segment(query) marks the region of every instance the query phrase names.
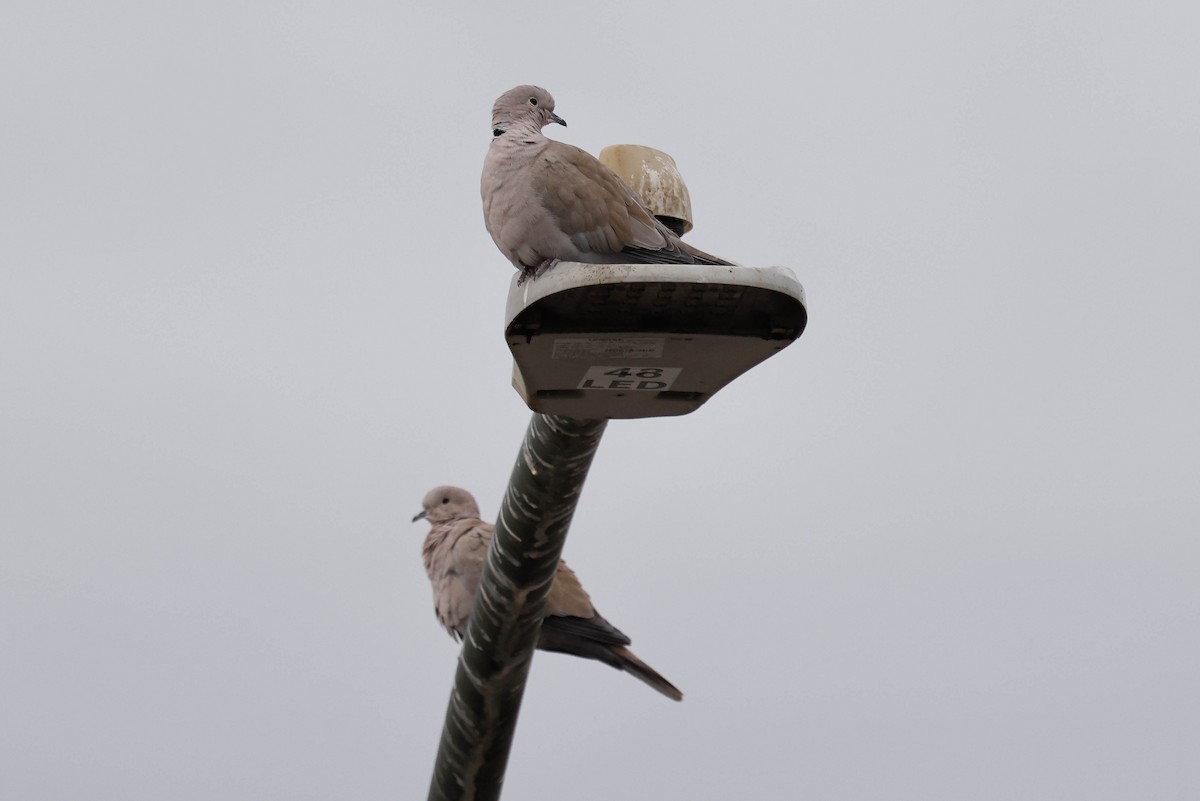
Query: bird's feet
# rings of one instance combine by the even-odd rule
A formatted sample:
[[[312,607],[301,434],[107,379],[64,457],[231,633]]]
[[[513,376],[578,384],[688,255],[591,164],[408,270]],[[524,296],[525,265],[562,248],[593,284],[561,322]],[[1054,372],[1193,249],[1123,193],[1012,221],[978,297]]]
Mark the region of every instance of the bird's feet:
[[[545,260],[533,267],[526,267],[518,278],[517,282],[517,286],[523,285],[527,280],[539,278],[559,263],[560,259],[555,258]]]

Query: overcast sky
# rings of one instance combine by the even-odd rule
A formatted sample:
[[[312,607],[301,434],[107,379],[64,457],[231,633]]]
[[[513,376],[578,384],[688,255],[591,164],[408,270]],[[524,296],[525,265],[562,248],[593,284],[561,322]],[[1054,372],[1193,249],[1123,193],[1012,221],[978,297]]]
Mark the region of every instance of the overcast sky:
[[[478,186],[494,97],[520,82],[546,86],[570,125],[549,135],[592,151],[630,141],[671,152],[688,182],[695,212],[694,245],[751,266],[790,266],[808,291],[810,322],[804,337],[685,417],[612,423],[595,462],[565,552],[605,616],[633,637],[635,650],[686,693],[679,706],[605,666],[550,653],[535,658],[506,783],[506,799],[1189,799],[1200,797],[1200,357],[1200,55],[1200,4],[1011,2],[825,3],[443,3],[50,3],[14,0],[0,13],[0,796],[13,799],[424,799],[458,653],[435,619],[419,550],[428,525],[408,522],[432,485],[464,485],[493,519],[530,413],[511,388],[502,312],[511,269],[483,229]]]

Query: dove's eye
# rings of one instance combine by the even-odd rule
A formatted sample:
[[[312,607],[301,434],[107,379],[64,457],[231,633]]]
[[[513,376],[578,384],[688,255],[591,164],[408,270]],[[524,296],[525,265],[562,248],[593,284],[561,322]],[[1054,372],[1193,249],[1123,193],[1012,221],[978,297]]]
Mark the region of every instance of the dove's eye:
[[[449,499],[450,500],[447,496],[442,499],[442,503],[445,504],[449,503]]]
[[[538,106],[537,100],[535,97],[531,97],[530,99],[529,97],[529,103],[534,106]]]

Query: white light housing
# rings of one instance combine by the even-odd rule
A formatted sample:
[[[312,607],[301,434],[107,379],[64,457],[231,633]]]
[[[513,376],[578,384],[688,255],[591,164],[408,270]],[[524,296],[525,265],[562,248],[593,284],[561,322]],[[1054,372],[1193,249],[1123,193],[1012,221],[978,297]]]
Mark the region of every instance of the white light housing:
[[[513,386],[533,411],[582,419],[636,418],[679,415],[694,411],[730,381],[790,344],[802,334],[808,319],[803,288],[789,268],[692,265],[601,265],[561,262],[544,275],[518,286],[514,275],[506,308],[505,335],[514,359]]]

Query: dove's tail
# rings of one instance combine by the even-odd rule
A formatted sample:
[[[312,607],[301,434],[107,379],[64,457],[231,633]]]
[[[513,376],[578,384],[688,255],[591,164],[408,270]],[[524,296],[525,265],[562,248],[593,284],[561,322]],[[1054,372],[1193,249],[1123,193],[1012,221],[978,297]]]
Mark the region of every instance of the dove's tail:
[[[680,248],[685,251],[694,259],[694,263],[698,264],[713,265],[731,265],[732,263],[712,255],[681,241],[679,243]]]
[[[629,673],[672,700],[682,701],[683,697],[682,692],[656,671],[640,659],[624,646],[612,646],[610,652],[616,657],[612,661],[604,660],[609,664]]]
[[[545,651],[554,651],[601,662],[635,676],[673,700],[683,700],[683,693],[663,677],[656,670],[640,660],[625,645],[629,645],[629,639],[615,627],[593,610],[593,615],[588,618],[577,618],[573,615],[551,615],[541,621],[541,632],[538,638],[538,648]]]
[[[626,648],[629,638],[614,627],[596,613],[591,619],[566,616],[552,616],[544,618],[537,647],[542,650],[565,653],[602,662],[616,669],[628,672],[664,695],[676,701],[682,701],[682,693],[661,675]]]
[[[661,248],[644,248],[633,246],[627,246],[613,256],[614,263],[675,264],[732,265],[732,263],[693,247],[673,235],[668,238],[667,245]]]

